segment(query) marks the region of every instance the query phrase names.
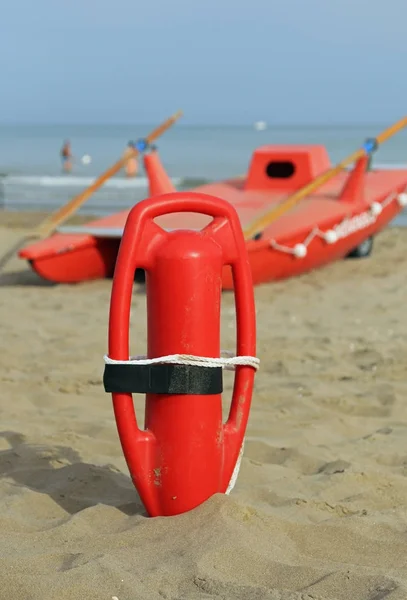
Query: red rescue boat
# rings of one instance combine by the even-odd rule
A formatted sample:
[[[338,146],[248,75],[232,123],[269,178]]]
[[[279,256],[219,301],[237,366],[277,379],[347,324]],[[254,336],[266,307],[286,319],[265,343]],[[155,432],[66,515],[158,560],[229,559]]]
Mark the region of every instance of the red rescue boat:
[[[352,171],[343,170],[284,214],[246,242],[255,285],[298,275],[348,256],[364,257],[371,253],[374,236],[399,214],[407,203],[407,170],[368,169],[369,152],[358,159]],[[200,186],[194,190],[226,200],[236,208],[244,230],[263,214],[284,202],[286,198],[332,168],[325,147],[320,145],[267,145],[254,150],[246,176]],[[20,251],[19,256],[30,262],[32,267],[42,278],[58,283],[74,283],[112,276],[123,231],[129,211],[123,211],[81,226],[60,228],[57,233],[45,240],[29,245]],[[150,185],[149,196],[176,191],[159,160],[156,151],[144,155],[144,163]],[[176,213],[158,218],[157,222],[165,229],[201,229],[212,219],[204,215],[189,213]],[[224,268],[223,289],[231,289],[233,285],[230,268]]]

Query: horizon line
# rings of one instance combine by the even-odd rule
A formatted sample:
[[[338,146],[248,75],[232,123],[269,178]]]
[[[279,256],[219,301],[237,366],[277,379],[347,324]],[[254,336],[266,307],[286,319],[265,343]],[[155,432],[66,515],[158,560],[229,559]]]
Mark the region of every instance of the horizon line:
[[[118,127],[152,127],[157,126],[157,123],[149,122],[88,122],[84,121],[72,122],[62,122],[58,121],[52,122],[6,121],[7,122],[0,121],[0,127],[87,127]],[[272,123],[265,120],[267,127],[264,131],[272,129],[305,128],[353,127],[380,126],[385,124],[385,121],[371,121],[367,122],[361,121],[355,121],[311,122],[307,123],[303,122]],[[207,123],[178,123],[176,127],[196,127],[198,128],[223,127],[237,128],[236,127],[252,128],[257,121],[247,123],[223,123],[219,122]]]

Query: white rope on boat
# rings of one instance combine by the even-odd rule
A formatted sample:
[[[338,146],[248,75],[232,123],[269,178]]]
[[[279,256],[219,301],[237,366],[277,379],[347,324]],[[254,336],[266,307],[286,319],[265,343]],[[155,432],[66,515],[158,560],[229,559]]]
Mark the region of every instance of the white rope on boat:
[[[112,359],[106,355],[104,357],[105,364],[123,364],[132,365],[137,364],[141,365],[158,364],[162,364],[166,363],[218,368],[221,367],[227,370],[235,370],[236,366],[251,366],[257,371],[260,365],[260,358],[249,356],[235,356],[232,352],[226,351],[220,351],[225,356],[220,358],[202,357],[193,355],[177,354],[150,359],[143,355],[130,357],[128,361],[121,361]],[[235,486],[238,476],[244,451],[244,444],[245,440],[244,437],[233,472],[225,494],[229,495]]]
[[[331,244],[335,243],[339,240],[352,234],[375,223],[382,210],[396,200],[401,207],[407,206],[407,194],[405,189],[405,192],[398,194],[394,192],[390,193],[382,202],[373,202],[370,206],[368,210],[352,217],[346,217],[338,224],[329,230],[324,231],[316,227],[310,232],[302,243],[298,243],[291,247],[279,243],[274,240],[270,240],[270,245],[274,250],[293,255],[297,258],[303,258],[307,255],[308,247],[314,239],[318,237],[323,239],[327,244]]]

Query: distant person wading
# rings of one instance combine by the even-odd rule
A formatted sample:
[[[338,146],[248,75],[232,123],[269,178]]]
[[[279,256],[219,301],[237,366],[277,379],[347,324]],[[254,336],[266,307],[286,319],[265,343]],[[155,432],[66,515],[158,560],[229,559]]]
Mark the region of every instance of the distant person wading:
[[[62,168],[64,172],[70,172],[72,169],[72,159],[71,146],[69,140],[66,140],[63,145],[60,154],[62,162]]]

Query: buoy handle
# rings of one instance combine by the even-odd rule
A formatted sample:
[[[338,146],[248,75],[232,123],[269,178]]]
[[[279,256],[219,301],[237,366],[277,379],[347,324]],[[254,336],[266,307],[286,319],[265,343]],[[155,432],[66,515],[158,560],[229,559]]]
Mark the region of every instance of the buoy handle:
[[[251,270],[239,217],[234,207],[226,201],[209,195],[193,192],[173,192],[139,202],[129,213],[120,246],[113,279],[109,324],[109,358],[125,362],[130,359],[129,337],[131,299],[135,272],[137,268],[149,269],[154,259],[154,247],[161,243],[171,234],[160,227],[153,219],[167,214],[181,212],[195,212],[213,217],[212,221],[201,231],[213,239],[223,248],[224,265],[231,265],[234,283],[237,325],[236,356],[255,356],[256,348],[255,308]],[[237,366],[229,418],[224,428],[225,442],[228,446],[225,473],[226,487],[229,482],[242,444],[249,413],[253,388],[255,370],[251,365]],[[125,456],[132,456],[135,462],[129,466],[131,472],[139,472],[149,467],[148,448],[150,442],[154,442],[153,434],[138,427],[131,394],[113,393],[116,420]],[[134,451],[138,444],[139,452]]]

